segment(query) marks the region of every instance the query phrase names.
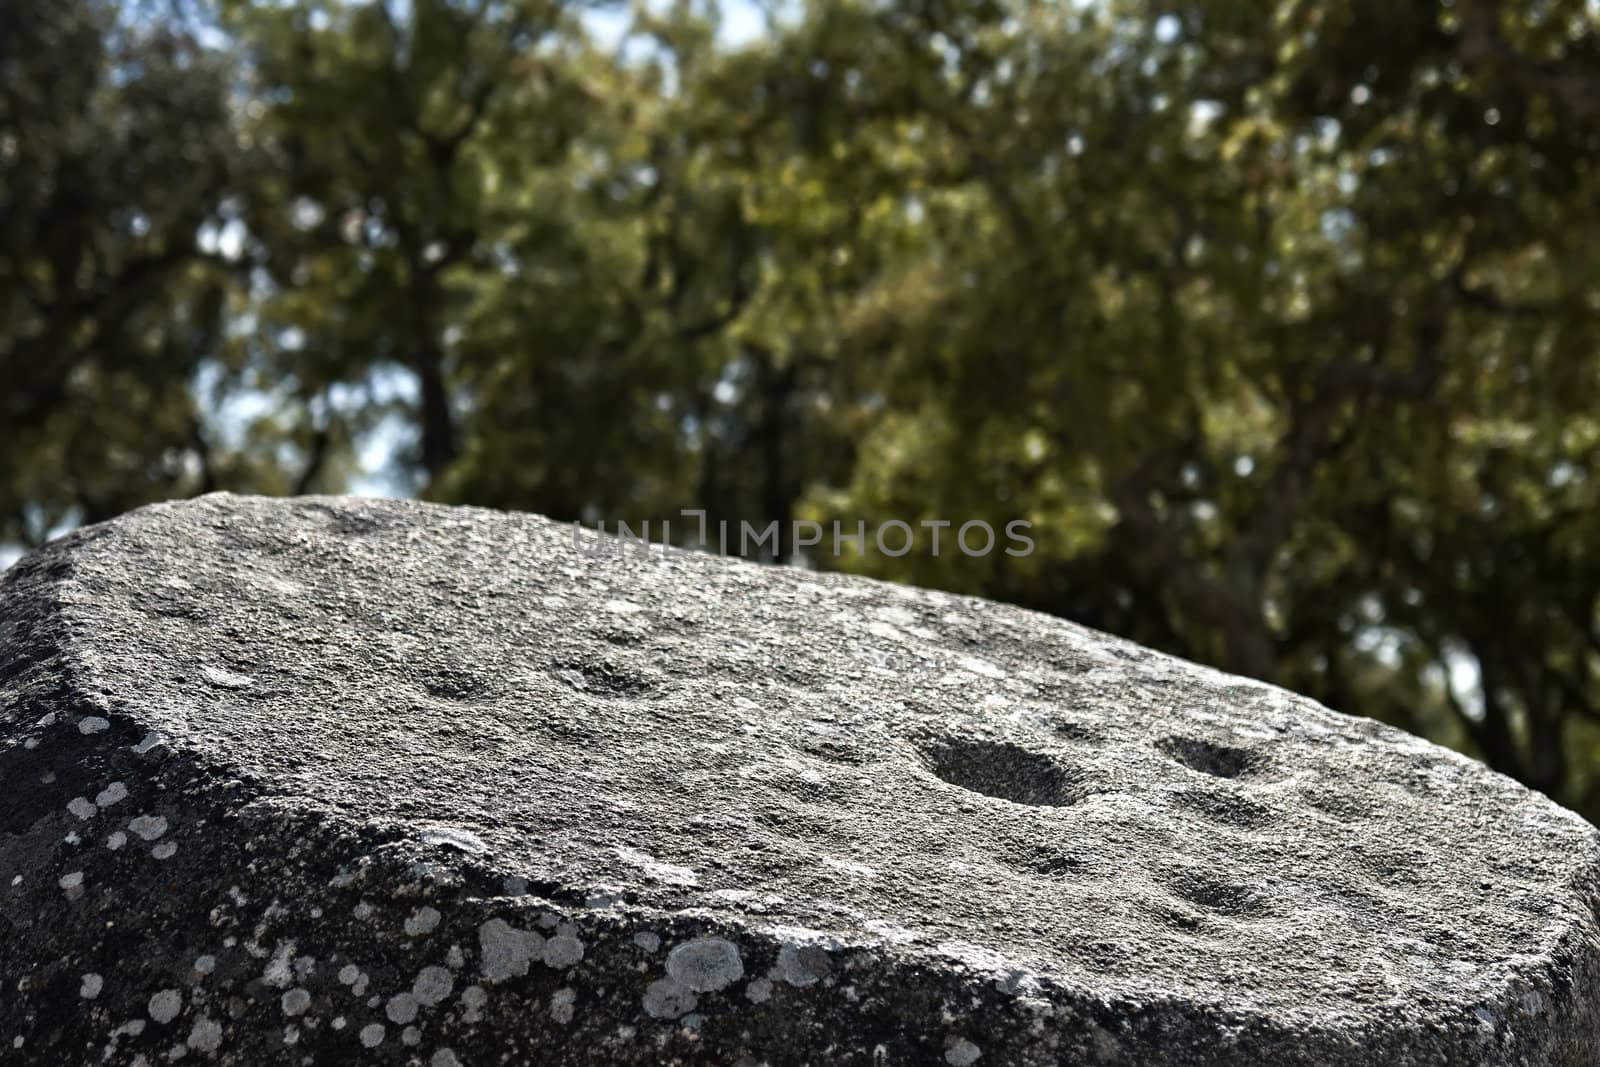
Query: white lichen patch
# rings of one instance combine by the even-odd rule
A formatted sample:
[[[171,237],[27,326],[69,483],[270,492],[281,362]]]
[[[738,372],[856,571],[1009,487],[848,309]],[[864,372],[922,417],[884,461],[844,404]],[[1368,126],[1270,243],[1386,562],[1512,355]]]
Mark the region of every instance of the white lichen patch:
[[[293,941],[279,943],[263,971],[262,981],[273,988],[287,989],[293,982],[292,961],[295,945]]]
[[[968,1067],[978,1061],[982,1053],[978,1046],[963,1037],[949,1042],[944,1056],[945,1062],[953,1067]]]
[[[371,1023],[362,1028],[359,1034],[359,1040],[362,1046],[368,1048],[375,1048],[382,1044],[385,1037],[385,1027],[378,1023]]]
[[[280,1007],[284,1014],[290,1016],[298,1016],[303,1014],[309,1009],[312,999],[310,992],[306,989],[298,987],[287,991],[280,996]]]
[[[764,1003],[769,1000],[775,987],[772,981],[764,978],[760,978],[752,981],[746,986],[745,995],[752,1003],[759,1004]]]
[[[123,781],[114,781],[96,795],[94,802],[96,806],[103,809],[115,805],[128,797],[128,789]]]
[[[176,841],[168,840],[156,844],[151,850],[152,857],[158,860],[164,860],[172,857],[177,851],[178,847]]]
[[[206,1016],[202,1016],[196,1019],[186,1040],[186,1045],[192,1050],[207,1054],[216,1052],[222,1046],[223,1028],[219,1022]]]
[[[574,966],[582,960],[584,953],[584,947],[580,939],[572,933],[561,932],[547,940],[542,953],[542,960],[547,966],[557,969],[566,969]]]
[[[503,919],[495,918],[487,921],[478,928],[481,953],[480,967],[482,975],[491,982],[513,977],[518,977],[527,975],[532,960],[543,955],[546,940],[538,933],[513,927]]]
[[[148,842],[157,840],[167,831],[169,824],[165,816],[142,814],[130,820],[127,829],[143,840]]]
[[[407,935],[414,937],[431,933],[438,925],[441,919],[441,913],[436,909],[430,906],[422,906],[415,911],[404,922],[404,930]]]
[[[164,989],[152,995],[147,1004],[148,1014],[153,1021],[163,1025],[171,1022],[181,1011],[183,1002],[182,993],[177,989]]]
[[[72,799],[67,805],[68,812],[81,820],[87,820],[95,816],[99,809],[86,797],[80,796]]]
[[[577,994],[575,989],[568,987],[557,990],[552,996],[550,1002],[550,1012],[553,1019],[558,1023],[564,1025],[571,1023],[574,1017]]]
[[[423,968],[413,983],[411,994],[419,1005],[431,1007],[445,1000],[453,992],[454,976],[446,967],[431,965]]]
[[[795,988],[807,988],[814,985],[829,974],[831,969],[826,950],[821,945],[785,943],[780,948],[773,974]]]
[[[193,964],[193,970],[197,973],[203,975],[211,975],[215,970],[217,961],[214,955],[205,954],[197,957]]]
[[[643,997],[643,1008],[650,1017],[661,1019],[676,1019],[694,1010],[697,1005],[697,995],[672,978],[667,976],[650,983]]]
[[[81,888],[84,882],[84,873],[81,871],[73,871],[63,875],[59,880],[58,883],[61,888],[69,891]]]
[[[98,716],[86,716],[78,722],[79,732],[84,735],[91,735],[103,732],[109,729],[111,724],[108,719]]]
[[[473,985],[463,990],[460,999],[463,1009],[462,1018],[465,1023],[474,1024],[481,1021],[482,1011],[488,1000],[487,992],[481,986]]]
[[[448,1048],[442,1048],[435,1051],[429,1061],[429,1067],[462,1067],[462,1063],[453,1051]]]
[[[131,747],[133,752],[143,755],[164,742],[164,736],[155,731],[148,731],[140,741]]]
[[[86,973],[81,976],[79,995],[85,999],[92,999],[97,998],[104,986],[103,977],[97,973]]]
[[[739,949],[731,942],[721,938],[707,937],[693,940],[677,946],[669,952],[666,965],[668,975],[684,987],[697,993],[721,990],[741,978],[744,972]]]
[[[127,841],[127,835],[121,831],[116,831],[109,835],[106,841],[106,847],[112,851],[117,851],[126,845]]]
[[[659,935],[650,931],[639,931],[633,935],[632,942],[645,952],[654,953],[659,950],[661,942]]]
[[[385,1005],[385,1013],[391,1022],[398,1024],[408,1024],[416,1018],[419,1007],[417,998],[409,992],[402,992],[391,997]]]

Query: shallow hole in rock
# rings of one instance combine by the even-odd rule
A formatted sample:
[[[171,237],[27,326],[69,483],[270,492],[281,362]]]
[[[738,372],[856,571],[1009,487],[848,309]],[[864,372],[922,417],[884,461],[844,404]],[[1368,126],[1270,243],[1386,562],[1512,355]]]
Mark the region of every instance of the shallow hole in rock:
[[[1247,776],[1260,770],[1265,761],[1261,756],[1248,750],[1197,739],[1174,736],[1163,739],[1156,744],[1164,753],[1193,770],[1223,778],[1235,778]]]
[[[1070,720],[1060,719],[1050,723],[1050,730],[1058,736],[1071,741],[1086,743],[1097,742],[1102,739],[1099,730],[1094,727]]]
[[[960,788],[1016,803],[1035,806],[1068,806],[1076,803],[1087,794],[1078,776],[1048,755],[1031,751],[1013,743],[979,740],[947,739],[925,747],[923,753],[930,770],[939,778]]]
[[[421,680],[423,688],[428,695],[437,699],[467,702],[483,699],[489,695],[490,687],[485,680],[473,672],[464,668],[441,667],[434,670]]]
[[[1015,869],[1052,878],[1078,877],[1087,875],[1091,869],[1089,863],[1081,856],[1046,844],[1020,847],[1009,853],[1007,863]]]
[[[1249,887],[1236,885],[1198,871],[1188,871],[1168,879],[1168,888],[1177,896],[1193,904],[1222,915],[1241,917],[1262,915],[1269,910],[1266,900],[1258,891]]]
[[[644,696],[656,688],[650,678],[606,660],[601,662],[559,662],[553,665],[552,674],[576,690],[598,696],[615,698]]]
[[[1174,803],[1180,807],[1198,814],[1214,822],[1246,829],[1260,829],[1278,822],[1278,815],[1266,806],[1247,797],[1229,793],[1209,793],[1192,791],[1175,794],[1173,798]]]

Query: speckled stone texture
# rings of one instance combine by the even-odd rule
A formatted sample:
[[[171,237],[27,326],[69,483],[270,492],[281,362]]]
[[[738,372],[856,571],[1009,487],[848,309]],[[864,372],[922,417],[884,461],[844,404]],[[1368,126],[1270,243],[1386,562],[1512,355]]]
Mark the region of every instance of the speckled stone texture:
[[[0,588],[0,1062],[26,1064],[717,1064],[1122,1065],[1126,1067],[1589,1067],[1600,1062],[1600,845],[1588,823],[1477,764],[1402,733],[1057,620],[985,601],[687,553],[586,556],[566,528],[536,517],[393,502],[215,497],[146,509],[66,538],[18,563]]]

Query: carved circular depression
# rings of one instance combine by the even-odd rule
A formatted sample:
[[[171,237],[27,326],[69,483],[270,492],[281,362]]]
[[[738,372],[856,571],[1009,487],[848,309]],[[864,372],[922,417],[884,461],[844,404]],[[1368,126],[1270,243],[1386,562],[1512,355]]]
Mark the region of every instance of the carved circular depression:
[[[922,753],[931,772],[944,781],[963,789],[1015,803],[1036,806],[1067,806],[1077,803],[1086,793],[1079,775],[1050,756],[1009,742],[947,738],[924,747]]]

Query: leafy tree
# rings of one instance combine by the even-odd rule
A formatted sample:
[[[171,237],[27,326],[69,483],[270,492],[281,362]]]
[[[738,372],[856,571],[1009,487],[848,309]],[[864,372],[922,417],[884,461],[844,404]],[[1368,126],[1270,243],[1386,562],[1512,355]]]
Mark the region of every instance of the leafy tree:
[[[186,33],[170,25],[121,23],[115,5],[93,0],[14,0],[0,11],[0,238],[0,525],[0,542],[37,543],[63,523],[98,521],[147,500],[220,485],[221,473],[210,465],[202,414],[189,386],[202,361],[217,348],[230,281],[230,267],[198,249],[193,235],[221,206],[229,188],[237,149],[225,105],[225,70]]]

